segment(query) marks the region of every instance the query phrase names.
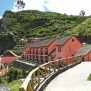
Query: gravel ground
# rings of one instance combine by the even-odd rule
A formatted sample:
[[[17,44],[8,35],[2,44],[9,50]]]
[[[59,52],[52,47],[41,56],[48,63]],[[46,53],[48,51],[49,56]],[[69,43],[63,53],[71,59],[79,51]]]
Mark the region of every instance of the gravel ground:
[[[89,75],[91,72],[91,62],[84,62],[80,64],[72,68],[71,68],[68,70],[59,75],[53,80],[52,80],[44,90],[45,91],[91,91],[91,81],[89,81],[87,80]]]

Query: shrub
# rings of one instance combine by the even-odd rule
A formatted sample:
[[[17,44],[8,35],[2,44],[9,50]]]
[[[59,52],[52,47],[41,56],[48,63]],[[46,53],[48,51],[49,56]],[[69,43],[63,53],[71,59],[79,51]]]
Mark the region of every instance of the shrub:
[[[0,83],[2,83],[2,76],[0,76]]]
[[[91,81],[91,72],[88,78],[89,81]]]

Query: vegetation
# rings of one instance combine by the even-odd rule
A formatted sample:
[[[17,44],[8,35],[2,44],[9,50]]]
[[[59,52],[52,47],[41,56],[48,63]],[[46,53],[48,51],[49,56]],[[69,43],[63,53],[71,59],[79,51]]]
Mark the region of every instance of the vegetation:
[[[18,8],[18,11],[23,9],[25,7],[25,3],[21,0],[17,0],[17,2],[15,6]]]
[[[8,29],[9,31],[13,33],[15,38],[16,38],[18,41],[20,37],[24,35],[25,35],[29,38],[34,37],[41,37],[45,38],[56,37],[59,35],[60,36],[68,35],[64,33],[66,32],[64,31],[69,31],[75,27],[79,24],[86,20],[89,17],[83,16],[70,16],[62,14],[57,13],[43,12],[38,11],[34,10],[28,10],[26,11],[16,12],[6,11],[3,16],[3,19],[2,19],[5,25]]]
[[[15,80],[9,83],[5,82],[5,84],[9,87],[13,89],[13,91],[18,91],[20,86],[22,85],[22,82],[18,81],[19,80]]]
[[[15,68],[13,67],[9,67],[9,72],[3,76],[0,76],[0,83],[3,83],[12,88],[13,88],[13,91],[18,91],[20,86],[21,86],[22,83],[23,82],[18,79],[23,79],[28,75],[31,70],[27,70]]]
[[[85,16],[83,15],[85,15],[85,11],[83,10],[81,11],[80,11],[79,15]]]
[[[16,80],[24,78],[28,75],[31,70],[17,69],[19,68],[10,67],[9,72],[6,74],[8,78],[8,80],[6,81],[11,82],[14,80]]]
[[[91,81],[91,73],[88,78],[89,81]]]
[[[5,50],[11,48],[15,45],[15,39],[13,37],[13,33],[8,30],[6,26],[5,28],[3,21],[2,23],[2,20],[0,20],[0,54]]]
[[[13,47],[12,50],[15,54],[19,55],[23,55],[22,54],[24,50],[25,44],[21,45],[23,44],[15,44],[17,45]]]
[[[1,32],[0,33],[0,51],[4,52],[3,51],[11,48],[15,45],[15,41],[18,42],[21,37],[22,36],[26,35],[28,39],[29,38],[39,37],[47,39],[49,38],[62,37],[64,36],[73,34],[77,36],[82,42],[86,42],[91,43],[91,41],[87,39],[90,37],[91,37],[91,25],[90,27],[91,17],[89,16],[84,16],[85,14],[85,12],[83,11],[81,11],[79,16],[73,16],[71,15],[69,16],[65,14],[54,13],[37,11],[38,10],[25,10],[27,11],[14,12],[10,11],[6,11],[3,16],[3,17],[0,21],[0,31],[3,31]],[[21,4],[18,1],[17,5]],[[21,54],[21,52],[17,53],[20,54]],[[83,13],[84,15],[82,15]]]

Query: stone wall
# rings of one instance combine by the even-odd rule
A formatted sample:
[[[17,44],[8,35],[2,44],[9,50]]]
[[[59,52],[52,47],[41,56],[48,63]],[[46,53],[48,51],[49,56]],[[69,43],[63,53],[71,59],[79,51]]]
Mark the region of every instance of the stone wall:
[[[35,68],[35,66],[31,64],[17,60],[16,59],[13,63],[13,66],[19,68],[26,69],[27,70],[31,69],[31,70]]]

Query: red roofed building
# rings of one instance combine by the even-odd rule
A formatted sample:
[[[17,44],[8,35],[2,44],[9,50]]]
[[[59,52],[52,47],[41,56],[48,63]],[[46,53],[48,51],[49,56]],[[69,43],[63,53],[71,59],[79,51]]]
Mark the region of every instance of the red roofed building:
[[[3,56],[1,62],[1,64],[5,65],[3,64],[11,65],[14,61],[16,58],[15,56]]]
[[[87,44],[83,45],[83,47],[77,52],[76,52],[74,56],[79,56],[80,54],[83,58],[82,62],[83,61],[91,61],[91,44]]]
[[[59,40],[58,38],[54,39],[44,40],[32,43],[27,46],[24,51],[23,57],[26,59],[39,62],[44,62],[42,63],[47,62],[53,60],[64,58],[70,57],[73,56],[83,56],[83,58],[87,60],[91,60],[91,45],[85,46],[74,36],[67,36],[63,37]]]
[[[23,57],[30,60],[40,62],[44,62],[42,63],[47,62],[50,60],[54,60],[55,59],[55,55],[52,56],[51,54],[56,48],[55,44],[59,41],[59,38],[55,38],[57,39],[44,40],[32,43],[26,47],[24,53]]]
[[[73,56],[77,51],[78,53],[78,50],[82,48],[83,44],[74,36],[66,36],[62,38],[55,44],[56,46],[56,59],[65,58]]]

